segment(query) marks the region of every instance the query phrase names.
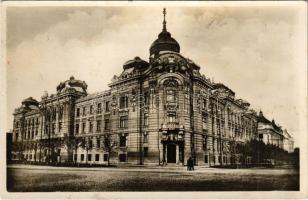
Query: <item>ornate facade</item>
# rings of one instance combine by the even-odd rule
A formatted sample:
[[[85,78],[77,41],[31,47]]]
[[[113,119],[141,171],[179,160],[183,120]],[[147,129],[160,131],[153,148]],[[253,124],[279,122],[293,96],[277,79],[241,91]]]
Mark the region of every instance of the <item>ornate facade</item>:
[[[233,149],[235,144],[258,138],[258,117],[255,111],[249,108],[250,104],[242,99],[237,99],[234,92],[226,86],[220,83],[214,83],[200,73],[200,66],[180,54],[180,46],[167,30],[165,18],[162,31],[150,47],[150,57],[148,62],[137,57],[124,63],[122,73],[118,76],[114,76],[109,86],[109,90],[92,94],[87,94],[87,86],[85,82],[77,80],[73,77],[66,81],[59,84],[57,88],[57,93],[52,95],[44,94],[39,102],[30,97],[22,102],[21,107],[17,108],[14,113],[13,138],[15,145],[13,158],[18,159],[22,158],[33,161],[50,162],[62,162],[95,163],[103,164],[112,163],[119,164],[123,163],[140,164],[185,164],[188,157],[193,156],[196,164],[208,166],[219,165],[225,165],[235,162]]]

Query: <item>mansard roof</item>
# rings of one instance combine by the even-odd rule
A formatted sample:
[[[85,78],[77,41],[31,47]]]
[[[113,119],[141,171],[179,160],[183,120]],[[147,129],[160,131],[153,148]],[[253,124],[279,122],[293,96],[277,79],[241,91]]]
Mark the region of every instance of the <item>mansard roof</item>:
[[[235,92],[225,85],[221,83],[214,83],[213,86],[214,89],[220,89],[220,88],[228,90],[230,92],[231,92],[232,95],[235,95]]]
[[[281,127],[276,124],[274,120],[274,118],[271,123],[272,123],[272,125],[275,130],[282,131]]]
[[[258,120],[259,122],[267,124],[271,124],[271,121],[269,120],[264,116],[262,111],[259,112]]]
[[[81,97],[80,98],[76,100],[76,103],[84,102],[85,101],[89,101],[89,100],[97,98],[97,99],[102,97],[106,95],[105,94],[109,93],[109,90],[104,90],[106,91],[91,93],[93,94],[89,94],[85,96]]]

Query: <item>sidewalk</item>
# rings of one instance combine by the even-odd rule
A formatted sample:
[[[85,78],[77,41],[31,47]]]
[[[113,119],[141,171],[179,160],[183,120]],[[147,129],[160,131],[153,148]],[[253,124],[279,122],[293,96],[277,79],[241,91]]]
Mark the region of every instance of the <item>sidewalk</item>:
[[[81,171],[110,171],[108,172],[114,171],[131,172],[129,171],[136,172],[186,172],[191,173],[196,172],[200,172],[216,170],[218,169],[213,168],[208,168],[195,166],[195,170],[193,171],[187,171],[187,170],[186,166],[148,166],[142,165],[144,166],[136,165],[131,165],[116,167],[88,167],[90,168],[84,167],[69,167],[47,166],[34,165],[18,164],[11,164],[6,167],[9,169],[15,169],[44,170],[60,170]]]

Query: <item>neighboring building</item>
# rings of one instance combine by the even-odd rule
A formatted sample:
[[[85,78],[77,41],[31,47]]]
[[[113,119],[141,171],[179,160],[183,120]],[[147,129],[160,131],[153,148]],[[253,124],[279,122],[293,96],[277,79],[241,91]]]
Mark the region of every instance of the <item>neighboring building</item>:
[[[260,111],[258,118],[258,129],[259,139],[260,139],[266,144],[271,144],[276,146],[280,148],[283,148],[283,141],[284,139],[283,132],[280,126],[277,125],[274,120],[270,121],[264,116],[262,111]]]
[[[249,109],[250,103],[235,97],[235,93],[225,85],[212,82],[200,73],[200,67],[196,63],[180,54],[180,46],[167,30],[165,20],[163,20],[163,29],[151,46],[149,62],[137,57],[124,63],[122,73],[118,76],[114,76],[109,86],[109,90],[92,94],[87,93],[87,84],[72,77],[68,80],[58,85],[56,94],[49,95],[45,93],[39,102],[30,97],[22,102],[22,106],[15,110],[13,133],[15,159],[25,159],[29,161],[56,162],[101,163],[117,163],[152,164],[165,163],[184,164],[191,155],[195,160],[195,164],[208,166],[230,164],[234,153],[233,146],[258,137],[258,117],[255,111]],[[265,126],[270,125],[268,134],[266,126],[263,135],[272,135],[269,141],[276,143],[281,136],[277,126],[270,122]],[[259,125],[259,131],[263,127]]]
[[[294,140],[292,136],[290,135],[286,129],[284,129],[283,132],[284,139],[283,142],[283,149],[286,151],[290,153],[294,152]]]

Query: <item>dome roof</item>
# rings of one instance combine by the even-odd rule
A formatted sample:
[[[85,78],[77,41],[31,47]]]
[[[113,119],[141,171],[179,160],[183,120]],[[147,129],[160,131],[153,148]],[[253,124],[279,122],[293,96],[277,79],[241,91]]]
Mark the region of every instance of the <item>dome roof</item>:
[[[173,51],[179,53],[180,51],[180,46],[178,42],[174,39],[168,31],[164,30],[158,35],[158,39],[155,40],[152,44],[150,48],[150,55],[156,55],[161,51]]]
[[[180,46],[178,42],[172,37],[171,38],[171,33],[168,32],[166,26],[166,22],[165,17],[166,13],[166,9],[164,9],[163,13],[164,15],[163,28],[162,32],[158,35],[158,39],[155,40],[152,44],[150,48],[150,56],[154,55],[154,56],[158,55],[160,51],[171,51],[179,53],[180,51]]]
[[[65,89],[70,88],[72,88],[76,90],[77,91],[86,93],[87,85],[84,81],[78,80],[77,80],[72,76],[71,75],[70,79],[64,82],[61,82],[57,87],[57,91],[60,92],[65,91]]]
[[[33,105],[37,106],[39,104],[37,100],[36,101],[33,97],[29,97],[27,98],[22,101],[22,105],[27,105],[25,106]]]

